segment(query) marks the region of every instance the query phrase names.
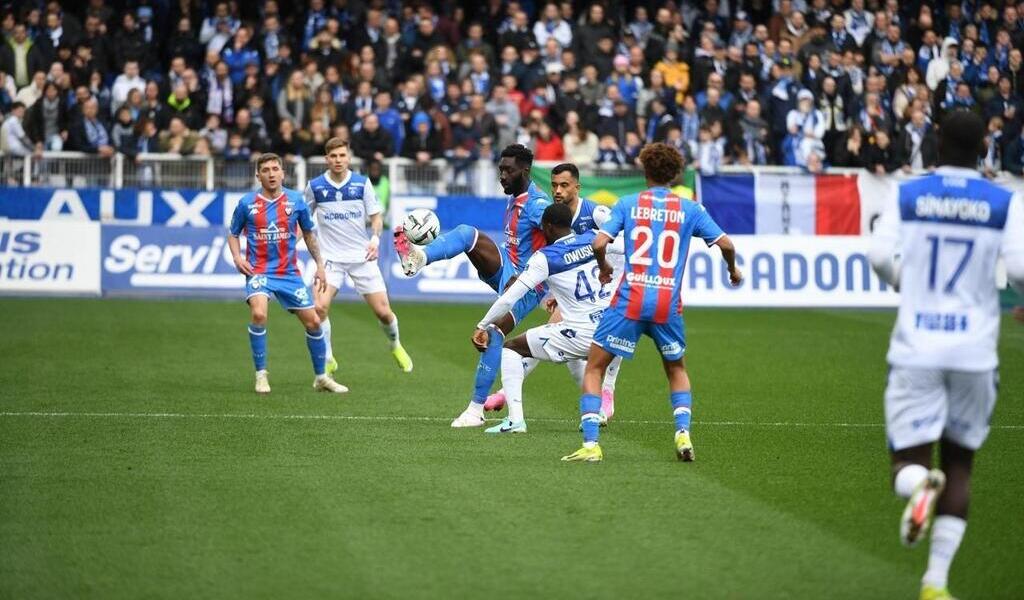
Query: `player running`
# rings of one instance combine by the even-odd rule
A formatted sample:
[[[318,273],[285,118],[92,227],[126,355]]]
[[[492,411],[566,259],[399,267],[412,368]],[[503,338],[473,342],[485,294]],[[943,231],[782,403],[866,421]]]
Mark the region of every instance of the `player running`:
[[[401,226],[395,229],[395,247],[406,275],[412,276],[427,265],[465,253],[478,272],[480,279],[500,294],[507,288],[510,281],[519,274],[533,253],[546,244],[541,228],[542,213],[552,202],[529,178],[534,154],[523,145],[513,144],[503,150],[498,163],[499,181],[505,193],[509,195],[504,222],[506,239],[501,247],[474,227],[467,225],[460,225],[436,238],[433,242],[421,248],[409,243]],[[539,303],[546,290],[535,289],[520,299],[509,312],[496,321],[487,349],[481,355],[476,372],[473,395],[469,407],[450,424],[455,428],[483,426],[484,422],[484,404],[500,368],[501,353],[505,337]]]
[[[731,284],[738,285],[743,277],[736,264],[734,245],[700,204],[683,200],[666,187],[683,168],[682,158],[675,149],[662,143],[646,145],[640,156],[649,189],[639,194],[623,197],[612,209],[610,218],[601,228],[593,244],[603,283],[609,283],[612,269],[606,258],[607,245],[621,232],[624,236],[626,260],[625,273],[595,332],[587,363],[580,401],[583,447],[561,460],[595,462],[604,459],[598,440],[601,379],[615,355],[631,359],[641,335],[646,334],[656,342],[663,359],[676,426],[675,441],[677,456],[684,461],[694,461],[693,446],[689,435],[692,399],[690,382],[684,363],[685,339],[680,293],[690,237],[699,235],[709,246],[718,245],[728,266]]]
[[[413,361],[400,343],[398,319],[391,309],[383,276],[378,265],[379,237],[383,227],[382,209],[372,186],[366,176],[349,171],[350,157],[348,143],[340,138],[332,138],[324,145],[328,170],[308,183],[303,193],[305,200],[316,216],[318,237],[322,245],[327,282],[325,291],[316,293],[316,308],[324,332],[327,349],[327,373],[332,375],[339,365],[333,355],[331,340],[331,323],[328,316],[329,308],[346,275],[352,280],[356,289],[373,311],[390,343],[392,354],[399,367],[405,372],[413,371]],[[367,236],[366,223],[369,217],[372,236]]]
[[[246,276],[246,300],[250,307],[251,321],[248,329],[255,370],[255,391],[263,395],[270,392],[267,370],[267,320],[270,294],[274,295],[285,309],[296,314],[306,331],[306,339],[315,375],[314,390],[341,393],[349,391],[325,373],[326,342],[314,305],[312,291],[302,280],[297,261],[297,233],[301,230],[309,252],[317,264],[314,286],[321,291],[326,283],[326,275],[309,208],[299,192],[282,188],[284,174],[282,160],[275,154],[265,153],[256,162],[256,173],[261,185],[260,192],[249,192],[241,198],[232,215],[227,241],[236,269]],[[241,256],[239,237],[244,232],[247,240],[246,257]]]
[[[474,345],[481,351],[487,349],[493,324],[524,296],[545,283],[561,309],[561,319],[532,329],[505,342],[501,362],[502,379],[509,409],[508,416],[498,425],[488,429],[486,433],[521,433],[527,431],[522,404],[522,386],[525,375],[524,358],[568,364],[577,384],[581,385],[587,355],[596,326],[611,297],[611,290],[603,288],[598,280],[599,270],[594,259],[592,243],[597,234],[592,230],[577,234],[571,227],[573,213],[566,204],[552,204],[543,213],[542,230],[549,245],[542,248],[529,259],[525,269],[493,305],[477,326],[472,338]]]
[[[565,204],[570,208],[572,216],[571,230],[579,235],[597,229],[607,219],[610,212],[608,208],[580,196],[581,187],[578,168],[573,163],[563,163],[555,166],[551,172],[552,197],[556,204]],[[600,414],[602,426],[614,415],[614,392],[618,373],[622,361],[621,357],[616,357],[607,369],[602,386],[602,402]],[[485,411],[497,411],[506,405],[505,389],[501,389],[488,397],[484,405]],[[562,319],[557,303],[552,297],[544,303],[551,313],[550,323],[555,323]],[[525,358],[524,363],[524,377],[529,375],[540,362],[534,358]],[[621,274],[623,258],[620,254],[609,257],[615,268],[615,274]],[[571,371],[577,368],[568,360],[567,365]],[[582,374],[582,364],[579,368]]]
[[[895,494],[908,500],[900,521],[900,541],[914,547],[932,527],[930,554],[920,593],[921,600],[952,599],[946,587],[950,566],[965,533],[973,457],[989,434],[989,422],[996,400],[1000,309],[995,277],[997,260],[1003,256],[1010,281],[1018,290],[1024,289],[1024,207],[1021,196],[984,179],[975,168],[984,150],[985,123],[971,112],[951,112],[942,124],[940,139],[940,168],[930,175],[903,183],[888,201],[875,233],[869,257],[877,273],[900,290],[900,304],[887,356],[890,369],[885,396],[885,412]],[[934,444],[939,446],[939,466],[931,468]]]

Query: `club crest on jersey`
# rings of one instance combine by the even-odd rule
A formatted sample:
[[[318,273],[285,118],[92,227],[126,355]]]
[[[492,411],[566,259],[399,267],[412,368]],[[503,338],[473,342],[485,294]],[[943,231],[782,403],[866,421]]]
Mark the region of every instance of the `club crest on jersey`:
[[[343,197],[343,193],[341,190],[337,190],[336,192],[335,190],[335,200],[340,201],[342,201],[344,196]]]
[[[284,210],[286,215],[290,217],[293,212],[294,208],[292,204],[287,202],[285,203],[284,204]]]

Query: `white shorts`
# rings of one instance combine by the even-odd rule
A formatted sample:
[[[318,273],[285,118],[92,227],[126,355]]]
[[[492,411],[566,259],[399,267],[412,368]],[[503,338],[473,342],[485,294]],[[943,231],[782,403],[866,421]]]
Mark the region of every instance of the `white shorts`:
[[[346,277],[350,280],[357,293],[363,295],[386,291],[385,282],[377,261],[368,261],[348,263],[344,262],[326,261],[325,268],[328,284],[340,290]]]
[[[998,376],[996,371],[972,372],[934,369],[905,368],[893,366],[890,371],[885,396],[885,413],[888,442],[892,450],[900,450],[945,439],[971,450],[979,449],[987,437],[990,429],[989,422],[996,400]]]
[[[575,327],[564,322],[544,324],[530,329],[526,333],[528,345],[532,356],[538,359],[558,363],[563,363],[570,360],[587,358],[593,338],[593,328],[584,329]]]

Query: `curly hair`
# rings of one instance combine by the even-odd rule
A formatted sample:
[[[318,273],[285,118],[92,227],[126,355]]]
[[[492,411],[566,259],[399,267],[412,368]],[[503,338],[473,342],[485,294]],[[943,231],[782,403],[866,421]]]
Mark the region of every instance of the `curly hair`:
[[[534,158],[533,154],[530,149],[520,144],[513,144],[504,148],[500,155],[501,158],[509,157],[514,158],[517,164],[521,167],[530,167]]]
[[[682,157],[676,149],[661,142],[646,145],[640,153],[639,158],[646,178],[649,182],[660,185],[666,185],[672,182],[682,170],[684,165]]]

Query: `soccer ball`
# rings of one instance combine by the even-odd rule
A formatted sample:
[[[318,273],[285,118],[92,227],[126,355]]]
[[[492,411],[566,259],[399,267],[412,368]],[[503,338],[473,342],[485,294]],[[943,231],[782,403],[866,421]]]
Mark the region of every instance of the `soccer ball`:
[[[412,243],[418,245],[424,245],[433,241],[440,234],[440,223],[438,218],[432,210],[424,208],[419,208],[413,210],[407,214],[403,222],[404,231],[408,240]]]

